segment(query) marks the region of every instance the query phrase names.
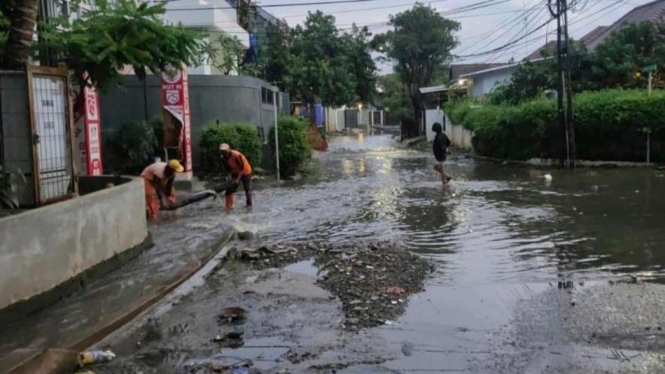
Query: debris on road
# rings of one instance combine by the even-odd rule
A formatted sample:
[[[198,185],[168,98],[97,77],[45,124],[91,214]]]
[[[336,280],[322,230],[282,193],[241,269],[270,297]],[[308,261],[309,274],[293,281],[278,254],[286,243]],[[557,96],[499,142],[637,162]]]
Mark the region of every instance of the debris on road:
[[[334,245],[322,243],[312,243],[291,245],[264,246],[254,249],[244,248],[235,252],[234,257],[251,264],[257,270],[282,266],[311,258],[315,258],[314,265],[318,268],[319,276],[317,282],[321,287],[329,291],[342,301],[346,319],[344,327],[349,330],[353,330],[382,325],[402,314],[406,306],[406,296],[421,291],[425,278],[433,269],[429,262],[417,255],[399,248],[393,242],[358,245]]]
[[[218,319],[228,322],[234,322],[243,321],[246,317],[246,313],[245,309],[238,307],[227,307],[220,310],[218,314]]]
[[[113,360],[116,356],[112,351],[108,350],[105,351],[97,350],[96,351],[80,352],[78,358],[78,363],[80,367],[85,367],[83,366],[107,362]]]

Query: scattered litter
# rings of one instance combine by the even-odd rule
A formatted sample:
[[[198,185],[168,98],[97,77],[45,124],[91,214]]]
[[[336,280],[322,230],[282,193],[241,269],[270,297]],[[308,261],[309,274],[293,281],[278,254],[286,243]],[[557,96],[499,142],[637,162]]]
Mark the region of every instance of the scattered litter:
[[[383,323],[386,325],[390,326],[394,325],[394,322],[389,320],[387,320]]]
[[[80,352],[78,358],[78,363],[80,367],[85,367],[83,366],[94,364],[106,362],[113,360],[116,356],[112,351],[108,350],[103,351],[99,350],[94,351]]]
[[[246,313],[245,309],[238,307],[227,307],[220,310],[218,314],[218,318],[222,320],[233,321],[240,321],[246,319]]]
[[[406,342],[402,344],[402,353],[406,356],[411,356],[413,353],[414,348],[413,344],[409,342]]]
[[[551,174],[545,174],[544,177],[545,181],[552,181],[553,178]]]
[[[246,278],[245,282],[249,284],[253,284],[254,283],[258,280],[259,276],[257,275],[255,276],[251,276]]]
[[[406,292],[403,288],[399,287],[387,287],[386,289],[386,293],[393,295],[401,295],[405,293]]]

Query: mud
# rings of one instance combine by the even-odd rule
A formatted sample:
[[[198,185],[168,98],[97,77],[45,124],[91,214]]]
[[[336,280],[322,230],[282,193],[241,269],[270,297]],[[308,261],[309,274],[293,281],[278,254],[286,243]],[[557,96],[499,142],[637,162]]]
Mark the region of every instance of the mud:
[[[248,248],[230,253],[230,257],[246,261],[255,269],[281,266],[311,258],[314,262],[308,265],[315,268],[318,278],[317,283],[342,301],[346,320],[343,327],[352,331],[384,324],[389,324],[404,311],[410,295],[421,291],[427,276],[434,269],[434,265],[421,257],[400,248],[397,243],[387,242],[367,242],[342,245],[333,245],[318,243],[266,246],[253,249]]]
[[[248,372],[273,373],[297,373],[301,372],[328,373],[354,365],[382,363],[401,353],[387,345],[371,330],[348,331],[344,329],[345,317],[343,303],[332,294],[317,285],[317,277],[235,260],[231,260],[209,274],[206,282],[194,291],[163,302],[151,312],[141,317],[130,326],[117,332],[98,345],[113,350],[119,357],[114,361],[90,368],[99,374],[230,373],[235,368],[246,368]],[[230,306],[240,307],[248,311],[243,324],[232,326],[237,330],[242,330],[242,345],[230,347],[215,338],[225,335],[230,326],[218,319],[220,309]]]

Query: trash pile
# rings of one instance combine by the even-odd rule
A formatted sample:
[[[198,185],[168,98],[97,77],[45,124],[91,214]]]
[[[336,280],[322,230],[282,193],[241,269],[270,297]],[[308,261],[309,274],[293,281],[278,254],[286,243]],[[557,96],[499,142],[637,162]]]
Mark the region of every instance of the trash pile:
[[[373,243],[345,245],[332,245],[323,243],[265,246],[254,249],[245,249],[234,251],[234,257],[248,263],[255,269],[262,269],[282,266],[314,257],[319,274],[317,283],[341,300],[346,317],[344,328],[352,331],[384,324],[393,324],[392,320],[404,312],[407,302],[408,296],[421,291],[426,278],[433,268],[431,263],[417,255],[402,249],[392,242]]]

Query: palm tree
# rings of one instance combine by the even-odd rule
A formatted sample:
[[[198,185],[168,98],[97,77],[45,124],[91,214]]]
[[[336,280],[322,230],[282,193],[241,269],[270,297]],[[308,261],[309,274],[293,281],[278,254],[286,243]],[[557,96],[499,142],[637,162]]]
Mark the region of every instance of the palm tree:
[[[9,69],[23,69],[28,61],[31,44],[32,44],[38,15],[38,0],[9,0],[3,6],[3,10],[10,23],[7,40],[2,60],[0,66]]]

